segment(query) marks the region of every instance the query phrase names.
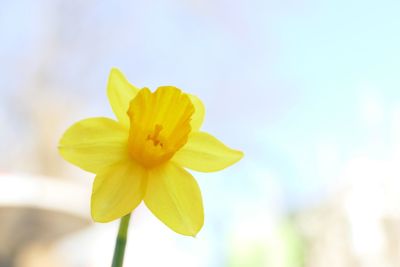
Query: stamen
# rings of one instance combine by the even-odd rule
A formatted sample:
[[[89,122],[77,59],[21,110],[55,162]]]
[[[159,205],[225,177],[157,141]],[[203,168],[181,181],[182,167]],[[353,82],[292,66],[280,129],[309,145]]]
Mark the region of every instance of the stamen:
[[[149,134],[147,137],[147,140],[149,140],[153,141],[153,145],[156,146],[160,144],[161,147],[163,147],[163,143],[159,140],[159,135],[162,129],[163,129],[162,125],[158,124],[156,124],[154,128],[154,130],[153,134]]]

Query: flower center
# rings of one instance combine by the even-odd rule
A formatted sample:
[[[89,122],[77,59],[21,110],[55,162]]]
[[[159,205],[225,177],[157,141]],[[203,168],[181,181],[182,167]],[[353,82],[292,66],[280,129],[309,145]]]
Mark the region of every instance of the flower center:
[[[175,87],[167,86],[159,87],[153,94],[149,89],[145,88],[139,91],[135,98],[131,101],[128,113],[130,120],[130,125],[128,146],[131,157],[146,167],[154,167],[167,161],[182,147],[186,144],[189,134],[191,130],[190,121],[194,111],[194,107],[188,96]]]

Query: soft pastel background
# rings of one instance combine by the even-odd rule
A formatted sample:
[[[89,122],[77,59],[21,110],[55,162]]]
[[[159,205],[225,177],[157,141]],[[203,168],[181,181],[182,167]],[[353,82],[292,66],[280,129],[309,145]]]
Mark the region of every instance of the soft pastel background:
[[[160,85],[172,84],[199,96],[206,103],[207,115],[204,128],[232,147],[243,150],[246,156],[241,162],[223,172],[208,174],[194,173],[202,189],[206,213],[205,226],[195,239],[177,235],[164,226],[141,205],[132,218],[125,266],[298,267],[400,267],[400,2],[392,0],[373,1],[323,0],[264,0],[242,1],[214,0],[124,1],[0,0],[0,267],[104,267],[109,267],[118,223],[93,224],[90,218],[89,201],[93,176],[61,160],[56,148],[61,133],[75,121],[91,116],[113,116],[105,94],[107,77],[111,67],[118,66],[134,85],[155,88]]]

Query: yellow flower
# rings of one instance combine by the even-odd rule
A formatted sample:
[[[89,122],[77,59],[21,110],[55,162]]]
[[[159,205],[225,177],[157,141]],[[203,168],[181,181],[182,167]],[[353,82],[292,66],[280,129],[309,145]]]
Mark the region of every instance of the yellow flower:
[[[74,124],[65,132],[60,141],[59,150],[64,159],[85,170],[96,174],[91,199],[91,213],[94,220],[100,222],[108,222],[119,218],[130,213],[143,201],[156,217],[177,233],[194,236],[198,233],[204,223],[204,217],[202,199],[198,184],[191,174],[183,168],[204,172],[211,172],[223,169],[242,159],[243,153],[229,148],[211,135],[199,130],[204,118],[205,110],[201,101],[195,96],[185,93],[173,86],[161,86],[153,93],[148,88],[138,89],[129,83],[118,69],[112,69],[109,78],[107,91],[108,99],[118,121],[102,117],[85,119]]]

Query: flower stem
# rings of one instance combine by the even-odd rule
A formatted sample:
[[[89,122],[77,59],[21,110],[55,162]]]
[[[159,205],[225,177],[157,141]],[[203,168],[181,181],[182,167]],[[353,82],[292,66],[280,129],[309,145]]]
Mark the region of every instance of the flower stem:
[[[123,266],[123,262],[125,250],[125,248],[127,240],[127,236],[130,218],[131,214],[129,214],[123,217],[122,217],[120,221],[118,233],[115,246],[113,259],[112,263],[112,267],[121,267]]]

